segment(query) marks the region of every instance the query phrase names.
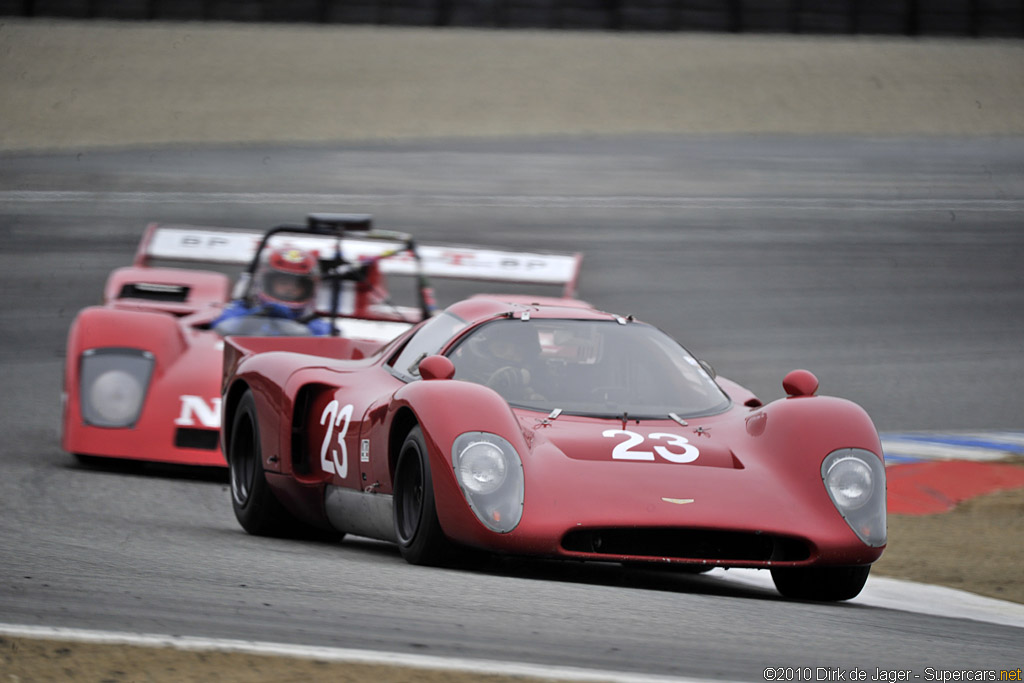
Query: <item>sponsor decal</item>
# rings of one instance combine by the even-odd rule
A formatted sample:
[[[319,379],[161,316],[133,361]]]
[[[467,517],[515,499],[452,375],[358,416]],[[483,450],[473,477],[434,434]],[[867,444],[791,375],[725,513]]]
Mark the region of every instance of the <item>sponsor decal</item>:
[[[180,415],[173,423],[179,426],[194,426],[198,424],[206,428],[219,429],[221,425],[221,398],[217,397],[207,400],[199,396],[189,395],[181,395],[179,399],[181,403]]]

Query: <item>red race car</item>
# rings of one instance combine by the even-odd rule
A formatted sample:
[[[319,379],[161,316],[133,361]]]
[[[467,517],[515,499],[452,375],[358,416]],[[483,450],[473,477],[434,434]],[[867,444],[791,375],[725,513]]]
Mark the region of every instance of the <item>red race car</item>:
[[[221,386],[224,338],[229,335],[310,335],[315,323],[368,353],[406,331],[433,310],[427,277],[474,279],[559,286],[570,296],[581,264],[579,255],[516,253],[466,247],[417,246],[407,234],[372,229],[371,217],[358,214],[313,214],[304,225],[281,226],[264,233],[184,226],[150,225],[137,250],[134,265],[113,271],[105,286],[102,305],[86,308],[77,315],[69,331],[64,377],[62,447],[82,459],[115,458],[225,467],[218,439],[221,420]],[[267,278],[283,274],[269,269],[276,257],[286,276],[315,269],[307,280],[310,312],[319,315],[314,322],[251,311],[246,303],[270,291],[258,288],[265,268]],[[388,275],[408,276],[416,285],[408,303],[395,304],[387,287]],[[243,269],[233,293],[224,268]],[[295,299],[275,299],[278,308],[294,308]],[[181,269],[182,264],[198,264],[206,270]],[[226,316],[240,306],[246,315]]]
[[[878,433],[866,413],[851,401],[816,395],[818,381],[808,370],[793,370],[783,381],[788,396],[764,406],[750,391],[715,374],[670,337],[651,325],[602,312],[574,299],[480,295],[455,304],[396,339],[376,348],[347,339],[228,338],[225,351],[222,446],[229,464],[233,509],[243,529],[257,535],[353,534],[396,542],[407,562],[442,565],[468,548],[508,554],[674,566],[686,572],[723,567],[768,568],[784,596],[839,601],[857,596],[886,543],[885,471]]]

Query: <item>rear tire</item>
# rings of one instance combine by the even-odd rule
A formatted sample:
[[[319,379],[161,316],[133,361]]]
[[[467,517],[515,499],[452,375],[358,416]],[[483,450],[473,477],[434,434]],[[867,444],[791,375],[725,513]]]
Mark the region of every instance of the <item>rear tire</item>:
[[[274,495],[267,483],[262,459],[259,427],[255,401],[250,390],[242,396],[232,422],[228,450],[229,476],[233,510],[241,526],[250,534],[261,536],[279,536],[294,535],[298,523]]]
[[[408,563],[418,565],[439,565],[453,558],[454,546],[444,534],[437,517],[435,500],[428,452],[421,430],[418,425],[407,435],[400,452],[396,469],[393,502],[395,535],[402,555]]]
[[[771,568],[772,578],[779,592],[787,598],[821,601],[839,601],[848,600],[858,595],[865,584],[870,571],[870,565],[857,565],[853,566],[819,567]]]

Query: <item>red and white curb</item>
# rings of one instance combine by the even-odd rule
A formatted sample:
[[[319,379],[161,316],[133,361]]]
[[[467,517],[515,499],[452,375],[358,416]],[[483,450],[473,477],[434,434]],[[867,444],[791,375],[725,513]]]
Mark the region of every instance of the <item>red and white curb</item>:
[[[966,460],[982,462],[1000,461],[1016,455],[1024,457],[1024,431],[952,431],[948,432],[918,432],[882,433],[880,437],[887,464],[933,460]]]

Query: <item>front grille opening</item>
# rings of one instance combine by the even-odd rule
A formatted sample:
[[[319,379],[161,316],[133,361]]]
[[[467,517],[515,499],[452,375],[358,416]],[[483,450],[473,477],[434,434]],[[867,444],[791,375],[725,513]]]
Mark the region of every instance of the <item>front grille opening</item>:
[[[215,450],[219,448],[219,430],[187,428],[178,428],[175,433],[174,446],[180,448],[189,448],[207,450]]]
[[[129,283],[122,286],[118,298],[122,299],[126,298],[165,302],[183,303],[187,301],[190,288],[186,286],[180,285],[153,283]]]
[[[691,560],[723,560],[761,562],[774,561],[800,561],[810,558],[810,550],[806,542],[796,538],[749,532],[664,528],[575,529],[564,536],[562,546],[567,551],[591,554]]]

